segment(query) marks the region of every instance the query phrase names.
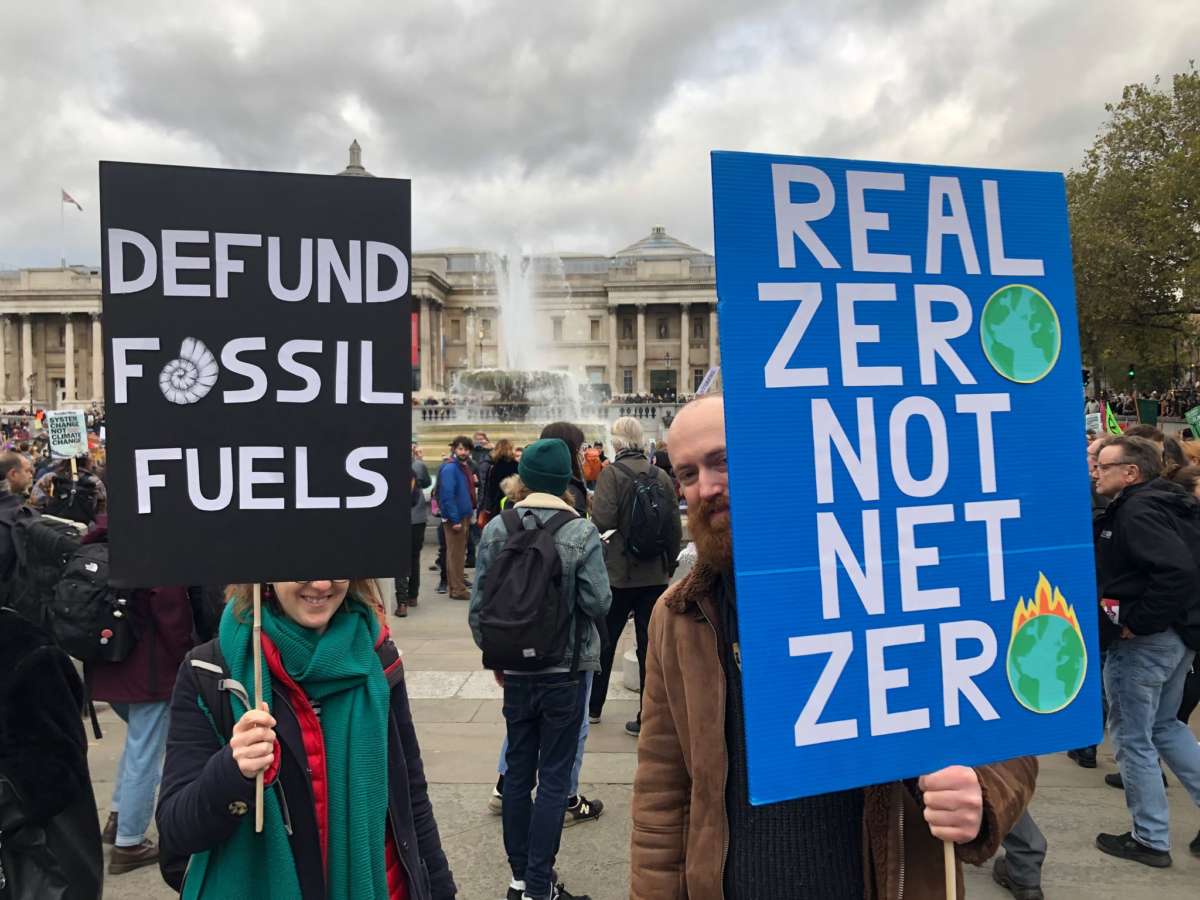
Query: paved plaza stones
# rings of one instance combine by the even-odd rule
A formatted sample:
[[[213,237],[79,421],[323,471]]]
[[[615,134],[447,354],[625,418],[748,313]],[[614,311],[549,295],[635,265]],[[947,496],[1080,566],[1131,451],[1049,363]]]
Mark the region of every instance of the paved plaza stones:
[[[498,691],[489,673],[479,672],[479,658],[466,625],[467,604],[432,593],[435,579],[425,579],[420,604],[405,620],[392,619],[393,634],[404,654],[413,709],[437,818],[462,900],[500,900],[508,879],[499,818],[488,813],[486,802],[495,779],[497,756],[504,731]],[[1092,846],[1097,831],[1122,831],[1129,828],[1122,793],[1103,784],[1103,774],[1115,770],[1109,748],[1104,748],[1097,771],[1080,770],[1062,754],[1044,758],[1032,812],[1050,840],[1050,853],[1044,874],[1044,889],[1049,900],[1191,900],[1200,895],[1200,860],[1187,854],[1186,845],[1200,827],[1200,816],[1175,781],[1168,793],[1171,804],[1174,868],[1160,871],[1103,856]],[[565,830],[557,868],[571,890],[588,893],[596,900],[624,900],[628,889],[629,812],[637,742],[623,732],[623,723],[636,714],[637,699],[614,678],[602,724],[592,727],[582,775],[584,794],[604,800],[605,812],[598,821]],[[104,740],[91,742],[90,759],[99,808],[105,815],[124,732],[115,714],[106,709],[101,712]],[[175,896],[162,882],[156,867],[106,879],[105,900],[166,900]],[[967,895],[975,900],[998,900],[1012,896],[992,883],[989,869],[966,868]],[[632,640],[632,627],[623,635],[622,653]],[[427,547],[425,565],[431,562],[437,546]]]

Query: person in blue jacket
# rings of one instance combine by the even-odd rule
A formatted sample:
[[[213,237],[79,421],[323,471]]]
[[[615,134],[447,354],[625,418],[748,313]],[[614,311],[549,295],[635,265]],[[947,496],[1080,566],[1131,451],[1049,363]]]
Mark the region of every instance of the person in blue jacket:
[[[469,437],[460,434],[451,444],[451,457],[439,468],[437,488],[446,546],[445,567],[450,599],[470,600],[465,578],[468,532],[477,504],[477,497],[474,473],[470,465],[470,455],[474,444]]]

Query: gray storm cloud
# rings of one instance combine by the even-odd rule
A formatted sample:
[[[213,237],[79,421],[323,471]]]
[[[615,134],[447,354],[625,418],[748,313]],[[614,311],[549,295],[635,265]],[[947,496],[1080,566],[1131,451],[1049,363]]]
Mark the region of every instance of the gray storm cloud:
[[[0,151],[0,266],[56,265],[59,255],[59,185],[83,203],[86,212],[66,209],[66,253],[71,262],[99,261],[97,160],[109,159],[331,173],[345,165],[347,144],[357,137],[372,173],[414,179],[414,248],[459,245],[613,252],[659,223],[690,243],[711,248],[708,151],[715,148],[1063,170],[1077,163],[1123,85],[1182,70],[1200,22],[1200,4],[1172,0],[1130,8],[1118,1],[729,3],[671,0],[655,3],[346,2],[338,5],[280,2],[194,4],[52,3],[11,5],[0,33],[0,103],[8,127]]]

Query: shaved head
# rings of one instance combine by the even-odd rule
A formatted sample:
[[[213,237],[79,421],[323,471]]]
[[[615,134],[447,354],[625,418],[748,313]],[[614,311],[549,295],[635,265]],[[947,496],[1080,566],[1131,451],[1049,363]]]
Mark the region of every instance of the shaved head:
[[[726,571],[732,567],[732,538],[726,455],[724,404],[721,395],[706,395],[685,405],[677,415],[669,431],[672,464],[687,503],[689,529],[701,559],[718,569]]]

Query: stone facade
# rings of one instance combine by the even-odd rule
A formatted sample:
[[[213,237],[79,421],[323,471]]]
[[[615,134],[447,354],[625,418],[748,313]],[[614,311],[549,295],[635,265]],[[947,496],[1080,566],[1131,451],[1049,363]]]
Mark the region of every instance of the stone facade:
[[[43,408],[87,408],[103,402],[103,360],[101,322],[101,276],[98,268],[74,266],[67,268],[31,269],[0,271],[0,409],[9,410],[32,405]]]
[[[610,394],[690,395],[706,371],[719,360],[714,258],[656,229],[646,238],[611,256],[579,253],[521,261],[535,272],[530,281],[535,302],[534,333],[520,336],[518,347],[505,348],[499,298],[487,251],[464,249],[415,253],[411,262],[413,311],[418,317],[414,397],[445,396],[458,370],[501,365],[511,355],[537,359],[540,365],[571,372],[580,384],[607,385]],[[86,407],[103,402],[103,357],[101,331],[101,277],[99,268],[75,267],[0,271],[0,408],[13,409],[30,404],[42,408]]]
[[[521,337],[522,349],[546,368],[570,371],[580,384],[607,385],[612,395],[655,394],[665,396],[692,393],[709,367],[719,364],[714,257],[668,236],[663,228],[656,226],[647,237],[612,256],[574,253],[522,260],[536,272],[529,280],[535,300],[534,333]],[[419,316],[419,368],[414,374],[417,398],[447,394],[457,370],[501,366],[514,354],[504,343],[500,298],[488,252],[464,248],[413,254],[412,266],[413,309]]]

